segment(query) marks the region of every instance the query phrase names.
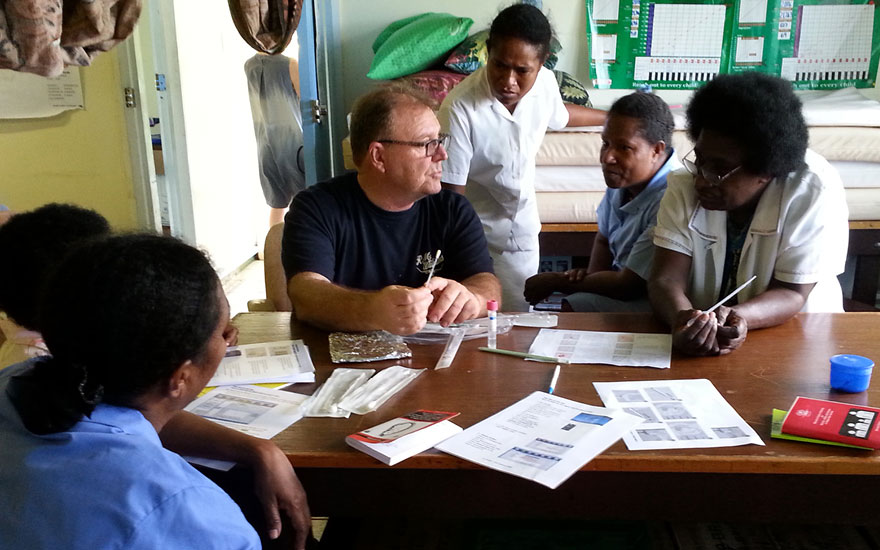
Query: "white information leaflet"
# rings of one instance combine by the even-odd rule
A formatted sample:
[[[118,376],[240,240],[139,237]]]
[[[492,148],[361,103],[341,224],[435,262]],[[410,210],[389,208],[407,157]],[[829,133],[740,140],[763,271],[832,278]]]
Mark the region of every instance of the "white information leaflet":
[[[229,347],[217,370],[207,386],[216,386],[267,383],[279,382],[310,383],[315,381],[314,368],[307,348],[302,340],[288,340]]]
[[[588,462],[618,440],[643,420],[621,410],[591,406],[537,391],[527,397],[437,445],[439,450],[493,469],[537,482],[550,488],[555,488]]]
[[[572,330],[541,329],[529,349],[530,354],[563,358],[573,363],[608,364],[622,366],[642,366],[658,368],[670,368],[672,339],[670,334],[607,332]]]
[[[185,410],[232,429],[262,439],[270,439],[303,417],[301,406],[309,396],[291,392],[252,386],[224,386],[215,389],[199,397],[186,406]],[[234,464],[228,462],[187,457],[188,461],[222,470],[229,470]]]
[[[594,382],[594,386],[603,402],[608,407],[620,408],[634,415],[640,416],[644,421],[623,437],[629,450],[645,450],[724,447],[749,444],[764,445],[760,437],[739,415],[722,396],[708,379],[690,380],[674,380],[619,382]]]
[[[10,70],[0,70],[0,119],[38,118],[54,116],[64,111],[84,108],[80,71],[79,67],[66,67],[59,77],[47,77]]]

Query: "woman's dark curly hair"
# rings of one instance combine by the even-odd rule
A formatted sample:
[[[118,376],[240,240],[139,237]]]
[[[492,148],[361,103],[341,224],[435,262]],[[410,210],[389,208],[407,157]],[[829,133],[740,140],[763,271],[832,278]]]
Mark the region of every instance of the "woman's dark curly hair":
[[[609,111],[609,116],[618,115],[638,119],[641,137],[651,144],[655,144],[662,141],[666,144],[668,151],[672,146],[672,133],[674,129],[674,121],[673,116],[666,102],[658,96],[650,93],[634,92],[618,99],[613,103]]]
[[[553,33],[550,23],[541,10],[534,6],[527,4],[515,4],[503,10],[496,16],[490,27],[487,43],[489,50],[502,38],[513,38],[521,40],[535,47],[540,58],[544,59],[550,53],[550,45]]]
[[[0,257],[16,261],[15,268],[0,268],[0,310],[4,311],[17,323],[31,330],[40,330],[37,314],[38,307],[43,290],[54,269],[73,248],[89,240],[107,236],[110,232],[110,227],[106,219],[95,211],[69,204],[50,203],[34,210],[16,214],[0,228]]]
[[[752,71],[738,74],[720,75],[696,91],[687,109],[688,133],[692,140],[696,141],[703,130],[707,129],[732,139],[738,144],[745,154],[743,166],[749,173],[775,177],[782,176],[802,167],[809,137],[807,127],[801,111],[801,102],[788,82],[780,78]]]
[[[221,297],[218,277],[203,253],[175,239],[151,235],[122,235],[84,245],[70,254],[51,278],[42,304],[40,323],[51,357],[41,361],[28,373],[12,378],[7,390],[26,427],[32,432],[42,434],[64,431],[93,410],[98,402],[130,407],[135,399],[169,378],[174,371],[188,360],[199,360],[220,320]]]

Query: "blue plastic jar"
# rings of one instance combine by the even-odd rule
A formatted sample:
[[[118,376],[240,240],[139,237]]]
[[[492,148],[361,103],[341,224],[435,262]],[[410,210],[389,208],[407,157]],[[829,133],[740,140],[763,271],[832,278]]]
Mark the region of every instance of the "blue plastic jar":
[[[862,356],[847,354],[839,354],[831,357],[830,362],[831,366],[830,373],[830,384],[832,388],[844,392],[855,393],[865,391],[869,386],[872,370],[874,366],[874,362],[870,359]]]

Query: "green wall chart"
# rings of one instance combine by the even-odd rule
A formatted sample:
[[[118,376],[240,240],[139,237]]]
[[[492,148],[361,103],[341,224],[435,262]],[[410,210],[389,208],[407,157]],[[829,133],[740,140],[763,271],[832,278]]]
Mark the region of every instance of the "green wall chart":
[[[645,85],[660,89],[692,89],[719,74],[756,70],[789,79],[796,89],[833,89],[851,86],[874,87],[880,53],[880,13],[873,0],[725,0],[655,0],[586,0],[588,37],[590,44],[590,75],[596,88],[633,88]]]

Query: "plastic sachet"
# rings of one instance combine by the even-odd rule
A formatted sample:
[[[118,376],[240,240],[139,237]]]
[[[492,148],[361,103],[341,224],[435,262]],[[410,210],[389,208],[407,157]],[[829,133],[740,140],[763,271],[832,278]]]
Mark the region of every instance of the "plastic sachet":
[[[385,331],[371,331],[354,333],[340,332],[334,332],[329,335],[329,351],[332,363],[351,362],[364,362],[406,358],[412,356],[412,352],[401,337]]]
[[[338,407],[357,414],[366,414],[375,410],[422,373],[425,369],[417,369],[407,368],[399,365],[395,365],[380,371],[369,380],[346,395]]]
[[[557,326],[558,322],[558,316],[547,312],[528,312],[526,313],[519,313],[504,315],[511,318],[514,326],[545,328],[552,328]]]
[[[350,417],[350,411],[339,407],[341,400],[361,386],[375,373],[375,369],[357,369],[340,367],[333,370],[332,374],[303,405],[304,417],[329,417],[346,418]]]
[[[411,344],[427,344],[444,343],[448,341],[453,329],[464,329],[464,340],[468,340],[487,336],[489,331],[489,321],[488,317],[469,320],[444,327],[437,323],[426,323],[425,327],[417,333],[403,337],[404,341]],[[513,321],[509,315],[499,315],[497,321],[497,334],[503,334],[509,331],[513,325]]]

